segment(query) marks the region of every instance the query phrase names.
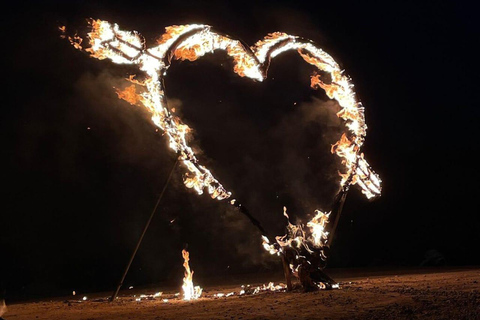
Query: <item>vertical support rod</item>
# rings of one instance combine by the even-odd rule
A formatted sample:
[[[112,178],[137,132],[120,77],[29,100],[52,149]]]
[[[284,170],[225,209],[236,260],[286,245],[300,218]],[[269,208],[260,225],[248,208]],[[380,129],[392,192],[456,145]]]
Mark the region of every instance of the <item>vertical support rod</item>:
[[[284,255],[282,255],[282,261],[284,273],[285,278],[287,286],[287,291],[291,291],[292,290],[291,271]]]
[[[348,188],[343,190],[342,190],[338,197],[333,209],[331,212],[335,214],[333,223],[332,224],[330,228],[329,226],[329,240],[327,244],[328,247],[331,247],[334,237],[337,226],[341,215],[346,198],[348,192]]]
[[[331,227],[329,225],[329,240],[326,246],[330,249],[335,233],[343,208],[348,192],[353,180],[360,157],[357,156],[356,162],[352,170],[350,175],[337,196],[334,203],[334,207],[332,209],[332,213],[335,214],[334,219],[335,219]]]
[[[126,276],[133,261],[139,248],[149,226],[151,222],[165,192],[170,181],[174,171],[179,161],[177,156],[177,158],[164,185],[162,190],[154,207],[147,222],[139,239],[134,250],[126,267],[123,274],[121,279],[116,289],[110,299],[110,302],[113,302],[116,298],[124,281]]]

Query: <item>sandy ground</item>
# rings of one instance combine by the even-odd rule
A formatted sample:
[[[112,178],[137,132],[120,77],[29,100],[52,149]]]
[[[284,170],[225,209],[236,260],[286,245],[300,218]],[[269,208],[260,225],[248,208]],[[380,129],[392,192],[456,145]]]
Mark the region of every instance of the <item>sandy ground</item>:
[[[99,294],[87,295],[88,299],[84,301],[78,296],[41,301],[8,305],[7,311],[3,316],[4,320],[61,319],[83,320],[104,319],[140,319],[144,320],[157,319],[480,319],[480,267],[464,269],[435,269],[385,271],[329,270],[329,274],[341,283],[340,289],[305,293],[298,290],[291,292],[277,292],[265,291],[252,295],[239,295],[241,285],[206,286],[203,297],[193,302],[185,301],[175,296],[175,292],[164,292],[161,297],[153,299],[144,298],[137,302],[141,291],[129,290],[122,292],[122,296],[113,303],[104,301],[108,294]],[[217,293],[236,292],[228,297],[213,297]],[[279,276],[273,276],[262,283],[267,283],[273,280],[278,284]],[[144,294],[154,294],[156,290],[144,290]],[[252,283],[251,288],[260,283]],[[162,300],[169,298],[168,303]],[[267,277],[263,275],[256,278]]]

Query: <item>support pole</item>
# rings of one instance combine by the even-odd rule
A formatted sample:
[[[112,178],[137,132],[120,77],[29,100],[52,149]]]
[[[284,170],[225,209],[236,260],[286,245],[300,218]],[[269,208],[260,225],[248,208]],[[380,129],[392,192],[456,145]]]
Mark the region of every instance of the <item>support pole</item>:
[[[334,207],[331,212],[334,214],[334,220],[329,228],[329,236],[328,234],[329,240],[327,244],[327,247],[331,247],[337,227],[343,208],[348,191],[348,187],[347,189],[341,191],[341,192],[335,202]]]
[[[238,208],[240,212],[246,216],[250,221],[253,225],[255,225],[262,235],[268,237],[267,233],[258,220],[253,217],[250,213],[248,209],[244,206],[236,201],[232,204],[232,205]]]
[[[332,214],[334,214],[334,219],[333,223],[329,224],[328,228],[329,236],[329,240],[326,246],[329,250],[333,241],[336,229],[342,212],[343,208],[348,192],[353,180],[360,157],[357,157],[356,163],[352,170],[350,175],[342,188],[335,198],[334,204],[332,210]]]
[[[282,258],[283,269],[287,287],[287,291],[292,291],[292,283],[291,278],[292,274],[285,256],[286,255],[282,255],[281,260]]]
[[[110,299],[110,302],[113,302],[116,298],[124,281],[127,274],[137,252],[139,248],[149,226],[160,203],[166,190],[175,169],[179,161],[178,156],[173,166],[161,192],[148,220],[140,237],[133,252],[127,265],[120,281],[116,289]]]

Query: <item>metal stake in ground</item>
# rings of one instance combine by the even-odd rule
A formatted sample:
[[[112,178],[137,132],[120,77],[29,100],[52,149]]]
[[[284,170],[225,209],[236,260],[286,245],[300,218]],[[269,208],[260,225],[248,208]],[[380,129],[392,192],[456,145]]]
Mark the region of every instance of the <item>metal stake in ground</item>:
[[[171,171],[166,181],[157,201],[145,226],[143,231],[139,239],[130,259],[128,263],[120,281],[110,300],[111,302],[115,300],[123,283],[131,265],[138,250],[155,213],[164,194],[170,181],[178,162],[178,156],[177,159],[172,167]]]

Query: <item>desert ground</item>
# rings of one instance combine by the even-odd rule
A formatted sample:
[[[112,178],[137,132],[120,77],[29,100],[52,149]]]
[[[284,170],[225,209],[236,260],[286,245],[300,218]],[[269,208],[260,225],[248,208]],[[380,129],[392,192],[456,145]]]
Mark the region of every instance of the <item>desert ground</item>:
[[[7,304],[7,311],[3,316],[4,320],[43,319],[53,320],[133,319],[151,320],[166,319],[480,319],[480,267],[464,268],[399,269],[387,270],[365,270],[358,269],[328,270],[329,275],[340,282],[340,289],[303,292],[298,288],[290,292],[264,290],[252,295],[252,289],[272,281],[277,285],[283,282],[281,275],[260,275],[239,279],[231,279],[230,284],[205,286],[202,297],[194,301],[183,301],[175,290],[163,290],[159,288],[137,288],[121,291],[120,297],[114,302],[106,302],[110,293],[83,294],[46,300]],[[250,281],[250,287],[244,287],[247,293],[240,295],[242,281]],[[163,291],[162,295],[156,297],[150,296],[159,291]],[[218,292],[225,295],[219,297]]]

